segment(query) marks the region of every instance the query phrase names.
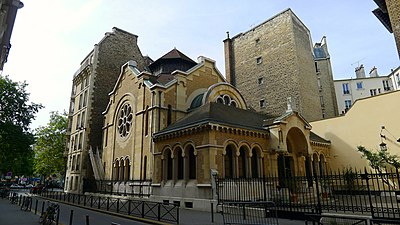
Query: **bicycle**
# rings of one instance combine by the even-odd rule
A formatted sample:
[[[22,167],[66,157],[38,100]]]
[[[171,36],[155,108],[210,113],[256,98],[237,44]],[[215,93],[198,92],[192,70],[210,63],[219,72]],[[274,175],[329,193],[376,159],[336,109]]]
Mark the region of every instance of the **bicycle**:
[[[21,205],[21,210],[27,211],[30,210],[32,202],[32,197],[28,196],[23,200],[23,203]]]
[[[9,197],[10,203],[13,204],[17,204],[18,200],[18,194],[14,192],[10,192]]]
[[[45,225],[50,225],[54,223],[52,222],[55,222],[58,216],[59,206],[58,204],[54,203],[48,202],[48,206],[46,210],[46,211],[43,212],[39,219],[39,223]]]

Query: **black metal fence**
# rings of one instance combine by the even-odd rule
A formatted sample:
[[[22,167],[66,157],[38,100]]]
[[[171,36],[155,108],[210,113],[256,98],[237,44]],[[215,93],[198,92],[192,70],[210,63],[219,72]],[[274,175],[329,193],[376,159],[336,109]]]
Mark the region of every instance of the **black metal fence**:
[[[371,173],[366,170],[362,171],[357,171],[353,169],[348,169],[338,172],[331,172],[322,176],[287,177],[269,176],[261,178],[216,178],[218,202],[220,204],[227,202],[240,202],[273,201],[276,205],[277,209],[279,213],[289,212],[302,214],[307,213],[315,213],[320,214],[324,212],[331,212],[350,213],[370,215],[374,218],[400,218],[400,179],[398,170],[384,173]]]
[[[60,192],[43,192],[40,196],[53,199],[63,202],[70,203],[87,207],[105,210],[111,212],[144,218],[159,221],[170,222],[179,224],[179,206],[171,204],[166,204],[157,202],[123,199],[98,196],[94,196],[77,194]]]
[[[140,197],[149,197],[152,193],[151,180],[128,180],[124,181],[118,180],[94,180],[84,179],[84,192],[89,192],[106,194],[115,195],[120,195]]]
[[[272,202],[225,202],[222,206],[222,210],[223,222],[225,224],[237,224],[235,225],[244,224],[271,224],[278,225],[278,220],[277,213],[275,204]]]

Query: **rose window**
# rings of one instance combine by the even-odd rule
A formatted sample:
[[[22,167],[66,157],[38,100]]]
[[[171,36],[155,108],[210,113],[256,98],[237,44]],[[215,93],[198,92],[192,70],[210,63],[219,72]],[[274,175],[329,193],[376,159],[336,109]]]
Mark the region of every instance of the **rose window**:
[[[132,125],[132,121],[133,117],[132,108],[130,104],[125,104],[125,105],[121,107],[118,118],[118,132],[120,136],[120,137],[124,138],[128,136],[131,130]]]

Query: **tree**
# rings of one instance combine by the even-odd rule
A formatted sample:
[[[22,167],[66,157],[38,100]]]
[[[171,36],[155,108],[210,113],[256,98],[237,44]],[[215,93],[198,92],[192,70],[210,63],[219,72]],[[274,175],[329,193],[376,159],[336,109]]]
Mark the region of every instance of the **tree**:
[[[50,120],[46,126],[41,126],[35,130],[36,143],[34,147],[35,154],[35,158],[34,163],[35,173],[45,176],[62,173],[62,175],[65,171],[65,164],[64,153],[66,141],[67,119],[66,113],[61,114],[57,112],[51,112]]]
[[[35,115],[43,106],[39,104],[29,103],[29,93],[26,92],[27,83],[14,82],[6,76],[0,75],[0,175],[9,172],[13,172],[13,175],[32,175],[33,153],[31,146],[34,142],[34,138],[28,127],[35,116]]]
[[[396,155],[392,155],[386,150],[381,150],[381,149],[376,152],[367,149],[363,146],[358,146],[357,148],[360,153],[362,153],[362,157],[366,158],[369,162],[370,166],[374,169],[380,174],[382,175],[386,170],[394,167],[397,171],[400,167],[400,158]],[[388,185],[393,186],[394,183],[390,180],[388,176],[381,176],[382,181]]]
[[[368,160],[371,167],[379,172],[381,172],[387,168],[389,167],[400,168],[400,158],[396,155],[392,155],[386,150],[379,150],[376,152],[374,152],[365,148],[364,146],[358,146],[357,148],[360,153],[362,153],[362,157],[366,158]]]

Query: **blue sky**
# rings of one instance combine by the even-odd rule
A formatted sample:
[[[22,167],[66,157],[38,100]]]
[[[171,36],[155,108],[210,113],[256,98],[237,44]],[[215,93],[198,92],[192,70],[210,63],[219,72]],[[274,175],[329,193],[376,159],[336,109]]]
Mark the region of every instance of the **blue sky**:
[[[375,65],[378,69],[378,74],[387,75],[391,69],[400,65],[393,37],[371,12],[377,7],[372,0],[328,0],[324,1],[308,0],[218,0],[188,1],[180,0],[142,0],[39,0],[33,1],[25,0],[23,8],[18,11],[11,40],[12,48],[3,75],[9,75],[15,81],[25,81],[29,84],[28,90],[31,94],[31,101],[44,104],[45,108],[40,111],[31,127],[35,128],[48,122],[50,111],[62,111],[68,109],[73,75],[84,58],[101,39],[106,32],[110,32],[113,27],[118,27],[139,36],[138,43],[142,53],[156,59],[175,47],[193,59],[201,55],[216,60],[218,69],[224,74],[223,41],[228,30],[232,36],[245,31],[290,7],[294,12],[310,30],[313,43],[319,42],[324,34],[327,38],[335,80],[354,77],[354,68],[359,64],[364,64],[367,72]]]

